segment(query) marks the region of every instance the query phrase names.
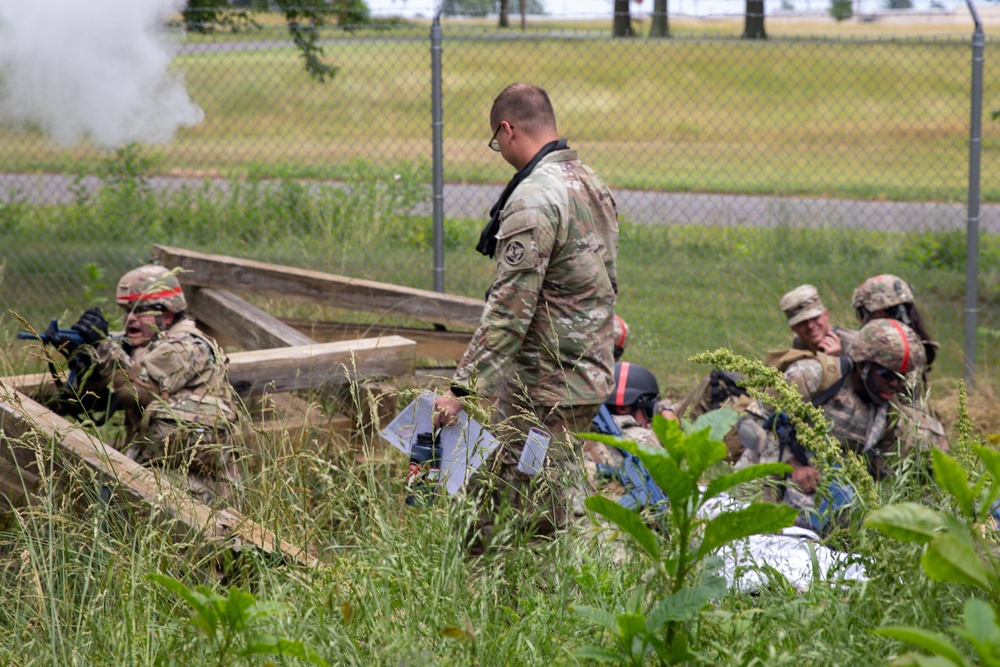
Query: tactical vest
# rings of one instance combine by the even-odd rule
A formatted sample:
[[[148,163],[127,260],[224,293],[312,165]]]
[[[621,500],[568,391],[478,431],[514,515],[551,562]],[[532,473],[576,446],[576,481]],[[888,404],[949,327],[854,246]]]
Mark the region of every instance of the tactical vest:
[[[163,338],[151,344],[147,355],[160,345],[185,335],[193,337],[206,346],[209,351],[211,358],[195,376],[182,388],[170,394],[164,393],[158,401],[148,405],[146,420],[157,418],[175,421],[181,420],[218,428],[223,427],[224,423],[237,423],[237,415],[231,387],[228,381],[228,358],[216,341],[199,330],[192,319],[184,318],[167,329]]]

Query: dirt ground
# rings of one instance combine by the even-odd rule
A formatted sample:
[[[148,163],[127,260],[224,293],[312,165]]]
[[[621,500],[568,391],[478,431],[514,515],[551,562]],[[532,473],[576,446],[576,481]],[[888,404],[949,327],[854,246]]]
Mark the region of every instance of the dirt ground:
[[[985,437],[1000,433],[1000,410],[996,390],[987,383],[968,389],[968,412]],[[957,436],[954,425],[958,416],[959,394],[957,381],[932,383],[931,404],[941,420],[948,429],[950,438],[954,440]]]

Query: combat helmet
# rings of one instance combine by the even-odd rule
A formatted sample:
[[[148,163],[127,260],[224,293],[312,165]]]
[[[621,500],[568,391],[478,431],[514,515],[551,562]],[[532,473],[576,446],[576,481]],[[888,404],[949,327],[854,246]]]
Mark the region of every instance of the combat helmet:
[[[902,375],[921,373],[926,365],[926,355],[923,343],[918,336],[907,324],[891,319],[880,318],[869,322],[862,327],[849,349],[849,357],[860,367],[867,362],[879,365],[892,370]]]
[[[888,311],[896,307],[914,303],[914,299],[912,291],[908,283],[901,278],[891,274],[883,274],[866,279],[852,294],[852,305],[863,322],[871,313],[882,310]]]
[[[629,362],[616,362],[614,375],[615,383],[614,393],[604,402],[608,407],[623,408],[637,407],[643,409],[651,419],[653,410],[659,398],[659,388],[655,377],[648,369]]]
[[[616,313],[614,316],[614,344],[613,355],[615,360],[618,360],[624,352],[627,342],[630,330],[628,324]]]
[[[187,304],[180,284],[176,276],[164,267],[150,264],[140,267],[125,274],[117,284],[116,303],[123,308],[130,310],[138,310],[157,307],[176,314],[186,310]]]

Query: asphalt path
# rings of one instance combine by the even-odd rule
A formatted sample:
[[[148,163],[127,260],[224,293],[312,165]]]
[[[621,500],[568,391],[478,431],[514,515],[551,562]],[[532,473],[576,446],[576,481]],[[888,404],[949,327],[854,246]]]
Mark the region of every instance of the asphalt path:
[[[966,205],[962,203],[876,201],[802,197],[789,197],[619,190],[615,192],[622,220],[638,225],[692,225],[716,227],[773,227],[866,229],[899,232],[965,230],[967,223]],[[73,178],[58,174],[34,174],[0,173],[0,201],[16,200],[31,203],[62,204],[73,203],[80,192],[93,193],[101,186],[101,181],[95,176],[84,177],[77,183]],[[449,218],[485,218],[489,209],[502,191],[502,185],[445,184],[443,196],[445,216]],[[164,191],[204,187],[205,179],[194,178],[154,177],[148,181],[153,190]],[[983,204],[980,211],[980,230],[989,233],[1000,232],[1000,204]],[[413,210],[416,214],[430,215],[432,208],[429,190],[428,199]],[[211,179],[211,185],[224,195],[230,186],[225,179]]]

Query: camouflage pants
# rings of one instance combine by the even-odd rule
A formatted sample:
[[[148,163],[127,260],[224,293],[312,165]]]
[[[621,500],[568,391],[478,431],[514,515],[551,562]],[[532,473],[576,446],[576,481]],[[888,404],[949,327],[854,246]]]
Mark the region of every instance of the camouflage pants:
[[[501,443],[484,465],[469,481],[466,493],[476,496],[480,504],[479,533],[478,540],[488,544],[496,534],[499,524],[506,518],[516,530],[536,534],[551,534],[584,516],[584,500],[588,494],[583,465],[583,442],[573,434],[588,430],[600,406],[550,407],[529,411],[511,404],[500,403],[491,421],[491,430]],[[529,476],[517,469],[527,432],[533,426],[542,426],[552,435],[543,471]]]
[[[208,427],[191,422],[159,419],[150,419],[142,435],[125,450],[125,455],[144,466],[157,468],[169,476],[171,482],[200,499],[204,503],[215,506],[231,506],[236,500],[236,496],[242,485],[242,476],[237,465],[231,427],[227,425],[219,429]]]
[[[774,503],[783,503],[799,510],[794,524],[801,528],[810,529],[822,534],[835,527],[846,527],[850,521],[849,507],[854,494],[850,487],[840,483],[831,477],[827,497],[818,498],[816,493],[806,493],[789,479],[774,477],[766,483],[763,490],[763,500]],[[737,423],[736,430],[744,450],[736,466],[736,470],[758,463],[788,462],[792,455],[787,451],[782,452],[776,437],[764,429],[759,420],[745,414]]]

